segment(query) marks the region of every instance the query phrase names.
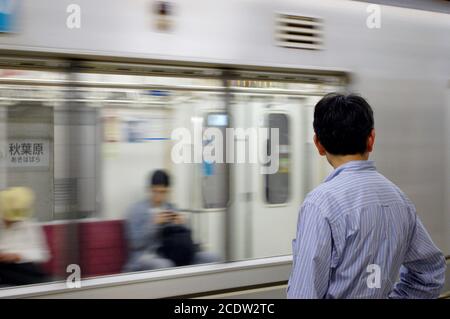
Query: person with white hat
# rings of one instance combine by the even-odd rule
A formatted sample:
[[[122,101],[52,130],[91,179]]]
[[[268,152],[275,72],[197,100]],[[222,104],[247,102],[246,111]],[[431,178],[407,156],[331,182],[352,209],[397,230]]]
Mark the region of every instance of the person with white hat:
[[[50,257],[45,238],[42,230],[39,225],[33,223],[31,219],[33,211],[33,206],[35,198],[33,191],[25,187],[12,187],[0,192],[0,285],[20,285],[38,283],[45,280],[45,275],[40,268],[40,264],[46,262]]]

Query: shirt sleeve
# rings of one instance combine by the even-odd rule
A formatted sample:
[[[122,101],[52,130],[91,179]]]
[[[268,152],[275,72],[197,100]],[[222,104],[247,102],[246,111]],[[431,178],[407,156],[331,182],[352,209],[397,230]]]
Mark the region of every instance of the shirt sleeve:
[[[434,244],[418,216],[416,214],[415,225],[412,236],[404,262],[401,268],[400,276],[400,280],[395,286],[389,297],[392,298],[411,298],[429,299],[438,297],[445,281],[445,273],[446,265],[444,255]]]
[[[318,207],[310,203],[306,203],[301,207],[296,238],[293,243],[293,267],[289,281],[287,293],[288,298],[311,299],[320,298],[324,298],[328,289],[329,280],[331,268],[332,246],[332,235],[330,226],[327,220],[322,214]]]
[[[36,263],[42,263],[46,262],[50,259],[50,255],[49,250],[47,246],[46,239],[41,226],[33,222],[27,222],[24,226],[24,230],[26,237],[22,239],[25,245],[23,249],[19,250],[18,253],[21,257],[21,263],[29,262]]]
[[[146,208],[141,205],[134,205],[131,209],[129,216],[126,222],[126,228],[128,244],[131,250],[144,250],[149,249],[155,244],[156,238],[157,228],[150,219],[150,215],[146,213]]]

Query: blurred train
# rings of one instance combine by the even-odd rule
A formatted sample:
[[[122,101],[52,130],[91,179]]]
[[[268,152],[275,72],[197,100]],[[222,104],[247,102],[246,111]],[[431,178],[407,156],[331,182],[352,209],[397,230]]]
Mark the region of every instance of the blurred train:
[[[46,268],[56,281],[46,284],[0,290],[0,297],[114,297],[152,298],[181,296],[196,297],[284,297],[291,261],[291,241],[295,235],[298,209],[305,195],[326,177],[332,167],[314,150],[312,120],[314,104],[326,93],[336,91],[361,93],[374,108],[377,142],[373,157],[380,171],[403,189],[413,201],[433,239],[446,255],[450,255],[450,35],[449,14],[380,5],[380,27],[371,27],[367,22],[372,12],[365,1],[295,1],[241,0],[223,1],[191,0],[163,2],[169,4],[170,10],[154,10],[161,1],[77,0],[80,17],[79,25],[70,25],[72,11],[66,11],[68,3],[55,0],[23,1],[15,14],[17,23],[0,35],[0,189],[9,186],[29,186],[37,195],[35,218],[44,225],[52,257]],[[171,201],[187,215],[196,241],[222,258],[223,263],[135,273],[120,273],[127,254],[123,236],[123,222],[130,204],[147,196],[146,181],[149,172],[161,168],[167,169],[173,177]],[[209,127],[225,132],[226,128],[278,128],[280,145],[279,170],[274,174],[261,174],[261,163],[173,163],[172,152],[177,141],[172,136],[173,129],[184,128],[191,132]],[[42,144],[46,151],[38,163],[13,163],[7,146],[24,141]],[[81,289],[66,286],[66,266],[80,263],[83,278]],[[249,136],[225,137],[224,145],[248,141]],[[190,154],[195,150],[192,142],[184,151]]]

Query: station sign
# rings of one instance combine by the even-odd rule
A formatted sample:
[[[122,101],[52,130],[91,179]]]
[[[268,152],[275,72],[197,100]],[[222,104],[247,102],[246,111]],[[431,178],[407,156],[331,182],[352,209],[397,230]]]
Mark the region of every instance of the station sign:
[[[39,167],[49,167],[50,151],[50,144],[48,139],[13,139],[7,141],[0,153],[0,157],[3,157],[2,160],[7,167],[16,168]]]

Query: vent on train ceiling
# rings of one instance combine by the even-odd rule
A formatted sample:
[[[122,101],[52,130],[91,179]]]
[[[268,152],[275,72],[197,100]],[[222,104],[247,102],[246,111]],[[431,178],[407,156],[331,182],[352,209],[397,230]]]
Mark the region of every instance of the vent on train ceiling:
[[[312,17],[294,15],[278,14],[276,17],[276,42],[278,46],[292,48],[314,50],[322,49],[323,41],[323,30],[322,32],[323,23],[321,19]]]

